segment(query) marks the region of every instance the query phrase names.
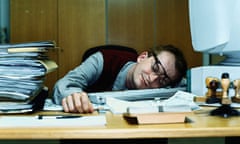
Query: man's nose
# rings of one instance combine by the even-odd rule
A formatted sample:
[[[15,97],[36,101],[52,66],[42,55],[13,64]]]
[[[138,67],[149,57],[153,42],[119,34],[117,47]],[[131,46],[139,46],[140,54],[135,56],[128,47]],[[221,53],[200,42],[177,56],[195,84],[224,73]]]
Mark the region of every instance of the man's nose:
[[[159,76],[157,74],[153,72],[153,73],[150,74],[150,78],[151,82],[155,82],[154,81],[159,78]]]

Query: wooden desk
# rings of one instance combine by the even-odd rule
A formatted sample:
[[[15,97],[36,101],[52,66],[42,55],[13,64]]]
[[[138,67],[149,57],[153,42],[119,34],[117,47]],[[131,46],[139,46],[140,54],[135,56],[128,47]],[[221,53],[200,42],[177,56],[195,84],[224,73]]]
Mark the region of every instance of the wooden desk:
[[[205,109],[192,114],[187,115],[193,122],[189,123],[170,124],[148,125],[130,125],[123,119],[121,115],[113,115],[110,113],[106,113],[107,121],[107,126],[82,127],[78,127],[70,128],[69,127],[63,128],[56,127],[42,128],[33,128],[29,127],[23,128],[0,128],[0,139],[117,139],[126,138],[130,139],[141,138],[177,138],[204,137],[219,137],[236,136],[240,136],[240,117],[225,118],[214,116],[208,116],[209,109]],[[48,113],[46,112],[38,112],[30,115],[35,115],[41,113]]]

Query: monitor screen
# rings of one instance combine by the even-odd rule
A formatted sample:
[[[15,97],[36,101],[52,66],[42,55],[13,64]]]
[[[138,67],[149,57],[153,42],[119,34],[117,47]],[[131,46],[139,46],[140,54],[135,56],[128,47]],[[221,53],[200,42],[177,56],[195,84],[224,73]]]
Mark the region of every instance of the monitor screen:
[[[231,63],[237,61],[238,64],[240,60],[240,0],[189,0],[189,15],[191,35],[192,41],[192,45],[195,51],[207,53],[212,54],[217,54],[227,56],[225,57],[230,58],[224,62]]]

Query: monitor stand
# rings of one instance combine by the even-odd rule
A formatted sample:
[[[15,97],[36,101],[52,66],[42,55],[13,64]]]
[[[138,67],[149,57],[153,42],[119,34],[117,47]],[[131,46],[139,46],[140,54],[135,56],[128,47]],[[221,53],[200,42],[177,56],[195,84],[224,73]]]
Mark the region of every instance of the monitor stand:
[[[222,104],[221,106],[216,109],[212,110],[210,113],[210,115],[215,116],[221,116],[225,118],[227,118],[233,116],[239,116],[239,112],[236,110],[232,108],[230,104]]]
[[[235,55],[231,53],[227,54],[225,54],[225,59],[219,63],[219,65],[228,66],[240,66],[240,56],[239,52],[235,52],[234,51]]]

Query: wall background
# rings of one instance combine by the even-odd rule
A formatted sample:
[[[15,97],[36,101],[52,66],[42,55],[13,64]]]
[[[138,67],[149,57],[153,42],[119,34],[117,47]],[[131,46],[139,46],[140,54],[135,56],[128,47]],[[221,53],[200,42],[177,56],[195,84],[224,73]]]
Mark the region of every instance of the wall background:
[[[0,43],[5,43],[9,42],[9,0],[0,0]]]

